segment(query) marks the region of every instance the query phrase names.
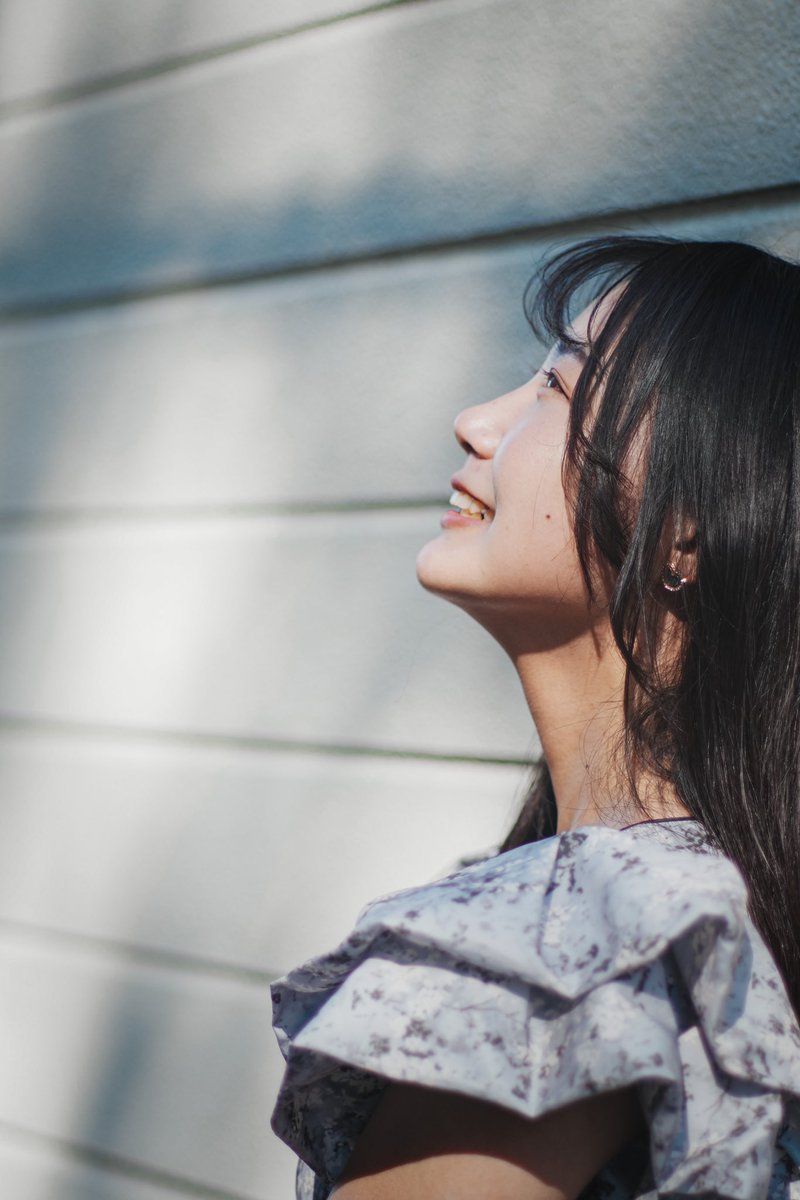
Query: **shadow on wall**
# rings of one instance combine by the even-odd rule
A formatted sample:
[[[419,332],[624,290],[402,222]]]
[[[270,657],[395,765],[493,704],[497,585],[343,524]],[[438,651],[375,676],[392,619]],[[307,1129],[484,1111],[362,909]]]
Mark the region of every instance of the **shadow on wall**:
[[[454,410],[523,379],[528,368],[518,300],[533,254],[519,243],[394,260],[153,302],[9,324],[0,335],[7,380],[0,406],[0,493],[6,510],[80,511],[89,521],[6,529],[0,578],[0,708],[13,716],[245,737],[517,757],[527,749],[527,723],[514,698],[491,714],[448,714],[447,690],[457,672],[459,695],[512,691],[509,671],[479,634],[417,592],[411,572],[414,550],[435,528],[435,514],[414,507],[443,497],[459,456],[448,432]],[[0,126],[0,288],[7,308],[44,305],[297,268],[444,241],[568,223],[597,214],[789,182],[791,114],[779,113],[786,49],[778,12],[753,24],[751,4],[736,2],[574,5],[411,4]],[[267,1053],[266,999],[221,974],[194,989],[154,967],[109,968],[81,1041],[52,1041],[52,1060],[71,1066],[53,1117],[74,1141],[243,1195],[262,1196],[268,1094],[253,1059]],[[136,941],[139,902],[146,903],[148,863],[138,876],[120,881],[125,940]],[[172,2],[159,10],[166,44],[191,17],[191,6]],[[301,513],[298,509],[353,502],[394,505],[392,511]],[[91,964],[75,970],[77,1005],[92,994]],[[746,43],[734,72],[727,59]]]
[[[503,3],[406,5],[278,42],[5,125],[2,142],[0,284],[7,304],[139,288],[239,272],[248,273],[570,220],[587,215],[796,182],[799,105],[791,74],[792,30],[800,20],[787,5],[756,14],[749,0],[712,0],[701,12],[688,0],[659,0],[645,8],[623,0],[599,8],[586,0],[568,9],[554,0]],[[174,2],[162,8],[166,40],[192,10]]]

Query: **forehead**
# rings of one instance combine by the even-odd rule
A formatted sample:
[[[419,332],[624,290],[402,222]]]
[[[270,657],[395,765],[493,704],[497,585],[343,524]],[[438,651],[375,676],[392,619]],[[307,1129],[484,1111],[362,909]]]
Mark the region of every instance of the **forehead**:
[[[618,285],[607,294],[587,305],[574,319],[571,324],[571,331],[578,341],[588,345],[590,335],[595,336],[604,323],[619,296],[620,289]]]
[[[575,336],[576,341],[583,343],[576,346],[560,340],[555,343],[552,357],[557,360],[564,359],[570,359],[575,360],[582,365],[587,361],[587,353],[586,344],[584,340],[572,326],[569,333]]]
[[[559,340],[552,349],[551,355],[553,359],[568,359],[582,366],[587,362],[590,336],[594,337],[602,326],[617,297],[618,289],[615,288],[607,295],[588,304],[571,322],[568,332],[577,344],[577,346]]]

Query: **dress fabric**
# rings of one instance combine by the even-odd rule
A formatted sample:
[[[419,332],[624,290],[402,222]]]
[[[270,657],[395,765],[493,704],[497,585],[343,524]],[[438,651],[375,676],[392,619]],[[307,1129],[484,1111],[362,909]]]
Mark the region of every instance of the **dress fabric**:
[[[628,1145],[583,1190],[580,1200],[654,1200],[658,1197],[718,1197],[733,1200],[800,1200],[800,1032],[777,967],[747,913],[747,889],[737,866],[712,847],[702,825],[691,819],[642,822],[622,830],[585,826],[474,864],[436,882],[379,899],[366,907],[350,936],[333,952],[302,965],[272,986],[275,1029],[288,1065],[273,1116],[273,1129],[299,1156],[297,1200],[325,1200],[345,1167],[357,1137],[390,1080],[431,1086],[487,1100],[532,1118],[581,1098],[635,1084],[649,1133]]]

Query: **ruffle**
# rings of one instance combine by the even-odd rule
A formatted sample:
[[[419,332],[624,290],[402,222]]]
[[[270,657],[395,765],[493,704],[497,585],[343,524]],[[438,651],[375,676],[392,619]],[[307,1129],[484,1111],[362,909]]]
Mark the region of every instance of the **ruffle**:
[[[352,934],[339,948],[300,967],[273,985],[274,1023],[288,1065],[273,1118],[273,1129],[328,1186],[341,1175],[359,1133],[388,1081],[415,1083],[477,1096],[532,1118],[598,1092],[636,1084],[649,1127],[650,1186],[628,1194],[654,1197],[715,1195],[736,1200],[773,1199],[777,1138],[783,1126],[785,1166],[799,1110],[786,1101],[800,1099],[800,1032],[775,963],[748,917],[746,886],[736,866],[710,848],[697,822],[644,823],[622,831],[590,825],[470,866],[438,882],[378,899],[363,912]]]

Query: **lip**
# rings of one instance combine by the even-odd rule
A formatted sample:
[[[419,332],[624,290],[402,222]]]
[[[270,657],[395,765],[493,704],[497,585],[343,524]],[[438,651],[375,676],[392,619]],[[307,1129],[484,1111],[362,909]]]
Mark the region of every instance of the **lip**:
[[[465,515],[454,509],[448,509],[442,516],[440,520],[440,524],[442,528],[470,527],[479,529],[485,526],[489,522],[485,522],[475,517]]]
[[[492,505],[474,492],[456,475],[451,478],[451,489],[460,491],[468,495],[493,514],[494,510]]]

